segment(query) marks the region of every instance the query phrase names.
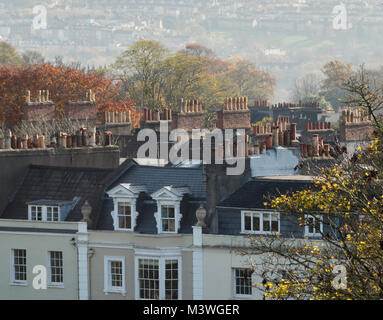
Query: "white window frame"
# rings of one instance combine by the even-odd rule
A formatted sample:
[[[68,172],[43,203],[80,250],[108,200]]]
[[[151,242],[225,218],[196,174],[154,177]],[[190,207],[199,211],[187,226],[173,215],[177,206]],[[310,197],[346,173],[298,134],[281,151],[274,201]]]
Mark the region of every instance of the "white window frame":
[[[37,205],[28,205],[28,220],[33,221],[44,221],[53,222],[57,222],[61,221],[60,214],[60,208],[59,206],[55,206]],[[56,221],[47,219],[47,215],[48,207],[51,208],[57,208],[58,210],[58,220]],[[40,220],[32,219],[32,207],[40,207],[42,210],[42,220]]]
[[[28,282],[28,254],[27,249],[23,248],[14,248],[10,249],[10,284],[13,285],[18,285],[27,286]],[[16,280],[15,277],[15,265],[14,261],[15,257],[14,252],[15,254],[15,250],[25,250],[25,254],[26,264],[25,263],[26,271],[26,280]]]
[[[127,292],[126,291],[126,278],[125,261],[125,257],[121,256],[104,256],[104,294],[113,293],[119,293],[125,296]],[[113,287],[111,281],[110,267],[110,263],[115,261],[123,263],[122,264],[122,287]]]
[[[108,196],[113,199],[114,207],[113,211],[111,211],[111,215],[113,219],[113,226],[115,231],[133,232],[136,226],[137,220],[139,213],[136,208],[136,203],[139,196],[141,192],[145,192],[146,189],[142,187],[132,189],[130,184],[120,184],[111,190],[107,192]],[[125,203],[129,203],[131,208],[131,228],[119,228],[118,213],[118,203],[122,203],[121,202]]]
[[[158,234],[178,234],[180,227],[180,222],[183,216],[180,210],[181,202],[183,198],[184,193],[173,192],[168,189],[168,187],[164,187],[152,194],[151,195],[152,199],[154,199],[157,203],[157,210],[154,214],[155,220],[156,218],[157,230]],[[161,209],[163,205],[170,206],[174,206],[175,212],[175,231],[162,231],[162,224]]]
[[[238,267],[239,268],[234,267],[233,269],[232,267],[233,285],[233,296],[236,298],[252,298],[253,294],[253,275],[252,273],[250,277],[251,283],[251,293],[249,294],[237,294],[236,291],[236,279],[237,281],[236,274],[236,270],[243,270],[248,269],[250,270],[252,268],[248,268]]]
[[[52,222],[56,222],[60,221],[60,207],[58,206],[45,206],[46,214],[46,221]],[[52,209],[52,217],[54,217],[54,209],[57,209],[57,220],[48,220],[48,210],[49,208]]]
[[[179,208],[176,208],[176,204],[173,202],[166,203],[168,202],[166,201],[159,201],[158,204],[158,213],[160,216],[160,222],[159,229],[159,233],[178,233],[179,225],[179,221],[177,222],[179,214]],[[173,219],[174,219],[174,231],[169,231],[163,230],[163,226],[162,221],[163,219],[167,219],[162,217],[162,208],[164,207],[170,207],[174,208],[174,218],[170,218]],[[167,218],[168,220],[170,219],[168,218]]]
[[[176,234],[179,232],[180,226],[180,222],[183,215],[180,212],[180,201],[170,200],[157,200],[157,211],[154,215],[156,220],[157,226],[157,230],[159,234]],[[161,212],[162,210],[162,206],[170,206],[174,207],[175,217],[175,230],[173,231],[164,231],[162,228],[162,216]]]
[[[318,238],[322,237],[323,229],[323,215],[317,216],[309,215],[305,215],[304,217],[305,221],[310,218],[313,218],[314,220],[314,221],[318,219],[319,217],[320,223],[320,232],[315,232],[317,231],[316,229],[315,222],[313,227],[316,230],[312,233],[309,232],[309,227],[308,223],[305,223],[305,233],[304,235],[305,237]]]
[[[116,197],[114,198],[113,199],[114,205],[114,209],[111,213],[113,220],[114,231],[134,231],[136,225],[138,214],[136,210],[136,198],[126,197]],[[118,205],[119,203],[123,203],[129,205],[131,209],[131,228],[120,228],[119,226],[118,211]]]
[[[117,198],[115,199],[114,200],[114,229],[117,231],[134,231],[134,228],[136,224],[136,216],[137,218],[136,209],[136,201],[132,199],[127,198],[125,199],[121,198]],[[121,228],[119,225],[119,216],[118,210],[119,204],[123,204],[130,207],[130,211],[131,227],[129,228]]]
[[[171,253],[162,252],[160,253],[154,252],[150,255],[136,255],[135,258],[135,300],[151,300],[147,299],[140,298],[139,275],[139,259],[150,259],[159,261],[159,300],[165,300],[165,280],[166,280],[165,276],[166,260],[177,260],[178,264],[178,300],[182,300],[182,257],[179,255],[174,255],[170,252]]]
[[[246,234],[258,234],[271,235],[275,235],[276,233],[280,233],[280,213],[271,211],[260,211],[242,210],[241,213],[241,233]],[[263,215],[265,214],[276,215],[278,219],[278,231],[263,231]],[[251,229],[253,230],[245,230],[245,214],[250,214],[252,215],[251,224]],[[259,215],[260,223],[260,230],[254,230],[253,223],[253,219],[254,215]]]
[[[47,282],[49,287],[53,287],[64,288],[64,255],[63,251],[55,250],[49,250],[47,253],[47,263],[48,267],[47,274],[48,281]],[[63,282],[52,282],[51,279],[52,272],[51,257],[51,252],[61,252],[62,256],[62,272]]]
[[[30,205],[29,208],[29,212],[28,210],[29,216],[29,220],[34,221],[43,221],[43,206],[35,205]],[[34,209],[36,209],[36,218],[37,216],[37,212],[40,207],[41,210],[41,220],[36,219],[32,219],[32,209],[36,208]]]

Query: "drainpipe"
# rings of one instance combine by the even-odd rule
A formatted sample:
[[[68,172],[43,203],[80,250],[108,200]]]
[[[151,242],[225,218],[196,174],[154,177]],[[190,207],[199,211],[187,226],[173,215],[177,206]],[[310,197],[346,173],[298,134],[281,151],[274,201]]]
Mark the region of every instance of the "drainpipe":
[[[92,300],[91,295],[91,260],[94,255],[95,251],[95,249],[93,248],[89,248],[88,253],[88,299],[91,300]]]

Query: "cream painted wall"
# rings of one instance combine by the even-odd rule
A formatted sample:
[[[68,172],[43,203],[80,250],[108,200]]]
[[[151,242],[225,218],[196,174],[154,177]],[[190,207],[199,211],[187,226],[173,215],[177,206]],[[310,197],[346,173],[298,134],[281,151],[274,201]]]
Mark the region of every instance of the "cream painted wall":
[[[192,254],[191,248],[192,244],[192,235],[144,235],[131,232],[103,231],[89,231],[89,247],[94,250],[94,254],[90,261],[90,299],[99,300],[126,300],[135,299],[135,249],[146,249],[154,251],[157,249],[172,249],[179,248],[181,251],[182,265],[182,299],[193,299],[193,277]],[[125,265],[126,295],[124,296],[120,293],[104,293],[104,256],[125,257]]]
[[[78,299],[78,277],[77,254],[77,248],[71,244],[71,240],[76,234],[60,234],[54,235],[27,233],[12,233],[4,231],[0,233],[0,267],[0,299]],[[37,290],[33,288],[32,283],[33,279],[36,275],[32,272],[34,265],[43,265],[48,267],[48,251],[62,251],[64,262],[64,288],[57,288],[49,287],[45,290]],[[11,285],[11,249],[27,249],[27,286]],[[77,231],[77,224],[75,224]]]
[[[131,249],[120,249],[96,247],[92,247],[94,251],[94,255],[90,260],[89,270],[90,282],[90,300],[119,300],[134,299],[135,280],[134,275],[134,251]],[[104,294],[104,256],[116,256],[125,258],[125,274],[126,286],[127,292],[125,297],[120,293],[112,293]]]
[[[203,288],[204,294],[203,298],[207,300],[219,299],[219,300],[242,299],[262,299],[263,294],[255,288],[252,289],[253,295],[248,298],[242,298],[234,297],[234,279],[233,268],[247,268],[252,266],[248,258],[250,257],[239,255],[235,248],[215,247],[205,247],[203,251]],[[253,275],[253,284],[258,283],[262,280],[254,275]],[[252,257],[254,259],[258,259],[260,258]]]

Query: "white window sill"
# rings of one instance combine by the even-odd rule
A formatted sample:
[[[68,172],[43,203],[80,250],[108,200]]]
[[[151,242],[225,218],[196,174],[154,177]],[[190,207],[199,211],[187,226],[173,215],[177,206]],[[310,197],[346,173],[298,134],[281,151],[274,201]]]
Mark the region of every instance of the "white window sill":
[[[278,233],[280,236],[280,232],[276,231],[270,232],[254,231],[241,231],[241,234],[248,235],[272,235],[276,236]]]
[[[48,284],[48,287],[51,288],[57,288],[62,289],[66,288],[64,286],[64,284]]]
[[[315,239],[322,239],[322,235],[320,234],[305,234],[304,236],[308,238]]]
[[[235,300],[250,300],[254,299],[252,294],[248,294],[250,295],[236,295],[232,298]]]
[[[127,232],[134,232],[134,230],[132,229],[125,229],[118,228],[114,229],[114,231]]]
[[[28,283],[26,282],[11,282],[10,285],[13,286],[28,286]]]
[[[108,290],[104,290],[104,294],[107,295],[110,293],[115,294],[120,294],[124,296],[126,296],[126,291],[123,289],[106,289]]]

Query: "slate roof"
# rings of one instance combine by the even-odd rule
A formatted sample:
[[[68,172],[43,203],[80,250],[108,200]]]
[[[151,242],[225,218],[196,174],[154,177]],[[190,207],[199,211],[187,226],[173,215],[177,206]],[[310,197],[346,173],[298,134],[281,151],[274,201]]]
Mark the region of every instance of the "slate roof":
[[[96,225],[103,205],[103,196],[107,180],[114,170],[110,169],[79,168],[75,167],[56,167],[31,165],[27,170],[26,174],[20,186],[5,209],[1,217],[9,219],[28,219],[28,210],[27,203],[43,199],[55,202],[59,201],[71,201],[76,197],[80,198],[76,205],[67,216],[66,221],[79,221],[82,219],[81,208],[87,199],[92,209],[92,222],[89,226],[90,230]]]
[[[308,187],[311,183],[307,181],[282,179],[281,180],[273,179],[253,179],[248,182],[230,196],[218,204],[218,207],[232,207],[243,208],[266,209],[264,205],[267,195],[276,196],[288,192],[302,190]]]
[[[43,199],[39,200],[36,200],[27,202],[27,205],[29,205],[54,206],[72,205],[74,202],[74,200],[69,201],[63,200],[54,200]]]
[[[184,199],[181,203],[181,210],[183,217],[181,220],[180,233],[192,233],[192,227],[197,221],[194,212],[198,209],[200,201],[204,202],[206,198],[206,178],[201,168],[186,168],[166,167],[140,166],[133,163],[114,182],[109,185],[106,191],[109,191],[120,184],[127,184],[142,185],[146,186],[146,190],[145,194],[141,194],[137,202],[137,210],[139,214],[136,225],[135,232],[150,234],[157,234],[156,222],[154,217],[154,213],[157,209],[156,201],[151,199],[150,195],[159,190],[165,187],[170,187],[171,190],[176,191],[181,194],[187,193]],[[113,221],[110,213],[113,209],[113,202],[112,198],[106,197],[103,204],[102,214],[98,222],[97,228],[105,230],[113,230]],[[191,202],[189,200],[198,200]]]
[[[271,209],[264,206],[264,202],[266,202],[269,195],[272,197],[289,192],[293,192],[306,189],[312,184],[311,182],[302,180],[291,180],[291,176],[289,177],[282,177],[279,179],[274,177],[271,179],[253,179],[248,182],[226,199],[218,204],[217,208],[218,216],[218,224],[219,234],[237,235],[241,233],[241,210],[244,209],[260,210]],[[296,227],[297,224],[288,219],[281,216],[281,231],[285,234],[292,232],[297,232]]]
[[[139,213],[136,223],[135,232],[146,234],[157,234],[157,226],[154,214],[157,210],[157,206],[156,201],[142,198],[137,201],[137,210]],[[181,211],[183,215],[180,226],[179,233],[183,234],[185,233],[192,234],[192,226],[197,223],[197,219],[195,213],[199,207],[199,203],[195,202],[190,203],[186,200],[181,202]],[[106,230],[113,230],[113,220],[110,213],[114,208],[112,199],[110,198],[104,200],[103,212],[98,223],[97,229]]]
[[[143,185],[147,186],[147,193],[151,194],[166,186],[179,187],[188,187],[191,193],[191,197],[204,199],[206,196],[206,177],[201,168],[186,168],[164,167],[140,166],[136,165],[132,165],[124,174],[107,189],[109,190],[121,183],[129,183]]]

